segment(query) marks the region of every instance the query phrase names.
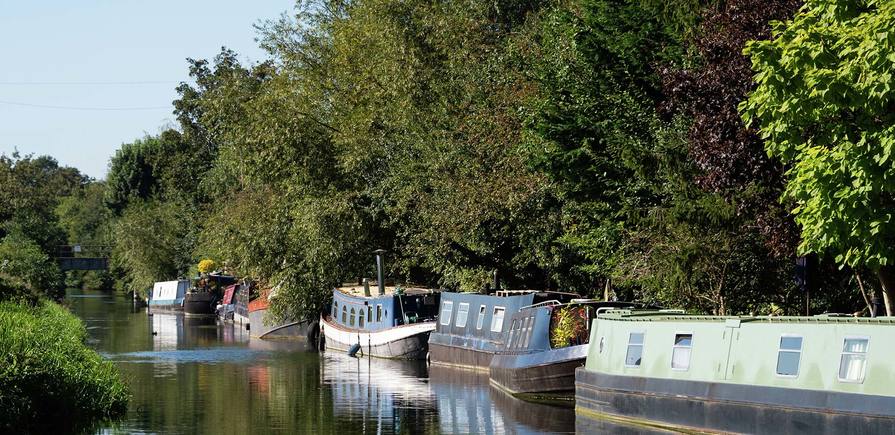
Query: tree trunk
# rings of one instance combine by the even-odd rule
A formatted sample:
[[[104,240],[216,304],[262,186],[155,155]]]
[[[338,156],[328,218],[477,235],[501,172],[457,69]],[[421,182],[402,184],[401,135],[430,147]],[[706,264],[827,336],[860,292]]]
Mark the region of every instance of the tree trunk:
[[[893,307],[893,303],[895,303],[895,267],[891,266],[883,266],[878,271],[878,276],[881,284],[883,297],[887,316],[891,316],[895,315],[895,307]]]

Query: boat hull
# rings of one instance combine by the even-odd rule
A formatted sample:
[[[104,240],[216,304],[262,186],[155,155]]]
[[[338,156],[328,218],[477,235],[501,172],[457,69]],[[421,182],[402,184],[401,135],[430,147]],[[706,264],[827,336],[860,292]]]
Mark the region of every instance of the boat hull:
[[[434,322],[403,325],[378,331],[349,330],[329,321],[325,318],[321,318],[320,322],[322,333],[325,339],[325,350],[348,351],[353,345],[361,344],[361,354],[374,357],[396,359],[425,359],[429,350],[428,343],[429,335],[435,327]]]
[[[197,316],[215,316],[215,305],[217,298],[213,293],[187,293],[184,298],[183,305],[183,311],[186,315]]]
[[[575,389],[575,373],[577,368],[584,365],[588,349],[587,344],[537,352],[525,353],[499,353],[494,355],[489,368],[491,383],[508,392],[515,395],[530,395],[571,399],[574,395]]]
[[[248,312],[248,320],[250,327],[250,334],[251,338],[268,339],[295,340],[307,340],[313,329],[312,322],[306,321],[290,322],[278,324],[265,325],[265,317],[268,309],[262,309]]]
[[[430,364],[464,368],[487,372],[495,353],[466,347],[453,346],[429,341]]]
[[[612,375],[598,373],[579,368],[576,373],[576,408],[578,415],[586,420],[608,420],[678,431],[702,432],[779,433],[861,434],[892,433],[895,422],[895,398],[872,395],[735,384]]]

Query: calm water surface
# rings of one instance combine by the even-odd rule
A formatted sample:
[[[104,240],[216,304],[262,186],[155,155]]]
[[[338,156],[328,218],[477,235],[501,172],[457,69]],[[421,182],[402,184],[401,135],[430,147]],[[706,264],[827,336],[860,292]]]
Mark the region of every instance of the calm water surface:
[[[317,353],[298,343],[250,339],[247,331],[235,326],[170,314],[148,314],[123,297],[94,292],[71,291],[68,297],[72,310],[86,322],[92,346],[119,366],[134,395],[124,420],[98,430],[102,433],[499,433],[575,432],[575,415],[572,409],[527,403],[511,397],[490,386],[486,375],[438,367],[427,367],[424,363],[350,358],[340,353]],[[620,431],[588,425],[587,431]]]

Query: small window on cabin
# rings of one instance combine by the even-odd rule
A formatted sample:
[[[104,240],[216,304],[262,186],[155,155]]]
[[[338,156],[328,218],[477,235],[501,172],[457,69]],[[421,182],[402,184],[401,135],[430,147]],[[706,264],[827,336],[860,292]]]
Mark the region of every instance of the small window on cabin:
[[[342,308],[342,313],[341,320],[342,324],[347,324],[347,307],[343,305]]]
[[[492,321],[491,326],[491,332],[496,332],[498,333],[502,331],[505,311],[505,307],[495,307],[493,311]]]
[[[376,309],[376,322],[380,322],[382,321],[383,313],[382,305],[381,304],[377,304]]]
[[[689,368],[692,346],[692,334],[676,334],[673,346],[671,366],[673,370],[688,370]]]
[[[480,331],[483,327],[486,309],[485,305],[481,305],[480,307],[479,314],[477,320],[476,329]]]
[[[363,328],[365,323],[365,310],[362,308],[360,308],[358,314],[358,324],[359,328]]]
[[[452,311],[453,305],[453,301],[444,301],[442,304],[442,308],[440,316],[440,323],[443,325],[449,325],[451,320]]]
[[[353,327],[355,324],[355,309],[353,308],[351,308],[350,313],[350,318],[349,325]]]
[[[802,347],[802,337],[798,336],[781,336],[779,346],[776,370],[776,375],[784,376],[797,377],[800,365],[800,358]]]
[[[866,370],[866,360],[869,344],[869,338],[845,338],[843,344],[843,349],[840,360],[839,377],[840,381],[861,383],[864,379]]]
[[[527,348],[528,347],[530,343],[530,339],[534,328],[533,327],[535,322],[535,318],[533,317],[529,317],[528,320],[527,328],[524,334],[524,342],[523,347]]]
[[[461,303],[458,305],[458,309],[456,321],[456,326],[458,327],[465,328],[467,322],[469,307],[469,303]]]
[[[640,367],[642,360],[644,333],[630,333],[629,338],[625,362],[625,365],[629,367]]]
[[[509,334],[509,337],[507,341],[507,348],[513,348],[515,345],[515,340],[518,335],[519,321],[518,319],[513,319],[513,320]]]
[[[373,308],[370,304],[370,306],[367,306],[367,319],[369,319],[369,322],[373,322],[374,317],[373,316]]]

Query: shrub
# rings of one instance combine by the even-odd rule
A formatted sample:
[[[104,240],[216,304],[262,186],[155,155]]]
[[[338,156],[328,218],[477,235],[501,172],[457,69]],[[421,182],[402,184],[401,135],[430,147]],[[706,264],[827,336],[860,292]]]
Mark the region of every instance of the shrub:
[[[0,377],[0,433],[17,432],[47,432],[83,430],[100,421],[117,417],[125,412],[130,393],[113,364],[104,360],[85,344],[87,332],[80,320],[56,303],[44,301],[32,306],[0,301]]]

